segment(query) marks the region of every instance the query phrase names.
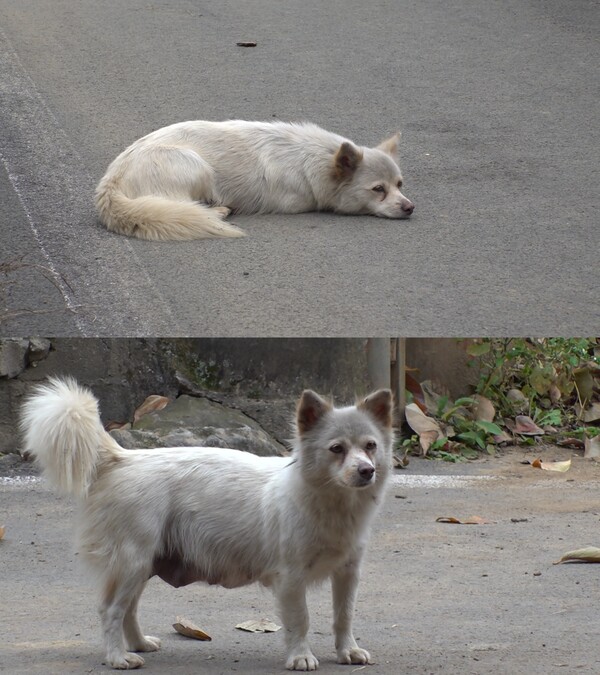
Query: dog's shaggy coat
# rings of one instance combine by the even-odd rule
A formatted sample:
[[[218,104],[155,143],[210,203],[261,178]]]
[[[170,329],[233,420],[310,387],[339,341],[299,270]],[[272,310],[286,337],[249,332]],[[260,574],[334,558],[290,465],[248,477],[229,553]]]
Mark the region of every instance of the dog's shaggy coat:
[[[351,407],[337,408],[311,391],[304,391],[297,407],[295,448],[291,457],[262,458],[235,450],[200,448],[125,450],[102,428],[95,396],[69,379],[53,379],[37,388],[24,405],[22,423],[25,449],[34,455],[48,478],[58,489],[77,496],[81,502],[80,553],[101,578],[101,618],[107,664],[119,670],[140,667],[145,661],[134,652],[154,651],[160,647],[160,640],[142,633],[137,620],[137,603],[148,579],[156,574],[176,588],[199,580],[232,588],[255,582],[271,587],[277,598],[285,631],[287,669],[315,670],[319,664],[306,641],[309,623],[305,596],[307,585],[332,579],[335,644],[339,663],[365,664],[371,660],[368,652],[356,644],[351,628],[361,560],[371,524],[391,467],[392,425],[392,398],[389,390],[379,390]]]
[[[96,189],[96,206],[101,220],[109,230],[144,239],[165,240],[244,236],[240,229],[223,221],[232,210],[237,213],[295,213],[319,210],[328,210],[346,214],[370,214],[390,218],[408,218],[415,207],[401,192],[402,178],[398,162],[399,133],[374,148],[360,147],[346,139],[312,124],[267,123],[232,120],[223,122],[189,121],[162,128],[136,141],[113,161]]]

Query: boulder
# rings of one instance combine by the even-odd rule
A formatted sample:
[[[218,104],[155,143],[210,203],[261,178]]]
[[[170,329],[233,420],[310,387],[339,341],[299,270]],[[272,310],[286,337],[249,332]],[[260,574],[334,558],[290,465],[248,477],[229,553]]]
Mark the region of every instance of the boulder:
[[[204,398],[182,395],[163,409],[146,414],[132,425],[132,429],[115,429],[110,432],[117,442],[124,447],[134,449],[140,448],[194,446],[216,447],[240,449],[262,456],[287,454],[286,448],[266,433],[259,424],[239,410],[232,409]]]
[[[27,365],[27,355],[29,344],[28,339],[9,339],[0,339],[0,377],[15,378],[24,371]]]

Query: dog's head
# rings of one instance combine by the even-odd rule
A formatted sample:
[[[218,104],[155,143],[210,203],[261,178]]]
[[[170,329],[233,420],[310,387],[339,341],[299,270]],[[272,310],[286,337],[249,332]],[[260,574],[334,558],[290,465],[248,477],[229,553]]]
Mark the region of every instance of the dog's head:
[[[333,168],[334,179],[339,182],[338,201],[334,211],[349,214],[368,214],[395,219],[411,217],[415,205],[402,193],[403,180],[398,163],[398,148],[401,133],[397,133],[374,148],[360,148],[349,142],[342,143],[334,157]]]
[[[353,406],[337,408],[311,390],[304,391],[297,407],[296,424],[297,441],[296,456],[306,481],[316,485],[333,485],[345,488],[366,488],[384,480],[389,471],[391,459],[393,398],[390,390],[382,389],[366,397]]]

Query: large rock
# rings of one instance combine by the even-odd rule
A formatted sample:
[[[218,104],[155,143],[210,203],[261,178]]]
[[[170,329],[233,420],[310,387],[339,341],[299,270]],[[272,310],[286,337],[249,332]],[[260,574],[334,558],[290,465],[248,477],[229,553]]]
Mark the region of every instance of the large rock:
[[[240,411],[232,409],[206,399],[182,395],[163,409],[146,415],[136,422],[131,429],[118,429],[110,432],[117,442],[124,447],[134,449],[138,448],[194,446],[233,448],[250,452],[262,456],[285,454],[287,449],[267,434],[259,424]]]
[[[27,365],[27,355],[29,344],[28,339],[13,339],[9,338],[0,340],[0,377],[15,378],[24,371]]]

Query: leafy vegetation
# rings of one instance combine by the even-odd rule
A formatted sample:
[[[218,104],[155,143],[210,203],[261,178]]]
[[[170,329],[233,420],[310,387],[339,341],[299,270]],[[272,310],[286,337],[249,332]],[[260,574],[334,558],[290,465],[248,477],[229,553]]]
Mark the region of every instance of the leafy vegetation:
[[[447,395],[439,395],[422,389],[419,384],[412,383],[409,405],[406,410],[408,424],[415,433],[401,442],[400,449],[405,453],[416,452],[455,462],[478,457],[483,451],[492,455],[500,444],[532,444],[543,435],[553,442],[564,441],[584,447],[586,441],[599,433],[600,413],[600,345],[595,338],[486,338],[472,341],[466,349],[471,359],[469,366],[478,372],[474,396],[451,401]]]
[[[467,349],[467,353],[473,357],[470,366],[478,369],[479,377],[476,391],[493,401],[501,415],[511,414],[514,406],[509,394],[510,390],[518,390],[527,398],[530,416],[537,421],[538,416],[542,417],[551,409],[551,420],[543,423],[561,424],[560,412],[573,412],[572,395],[576,394],[578,403],[583,407],[592,397],[593,393],[585,376],[600,367],[597,339],[589,338],[487,338],[474,341]]]

